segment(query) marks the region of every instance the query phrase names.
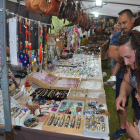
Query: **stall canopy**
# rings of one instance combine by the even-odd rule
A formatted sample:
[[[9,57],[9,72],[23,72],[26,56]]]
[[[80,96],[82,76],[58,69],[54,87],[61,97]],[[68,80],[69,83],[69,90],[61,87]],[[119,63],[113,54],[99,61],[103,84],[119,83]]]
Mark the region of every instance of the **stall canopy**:
[[[87,9],[87,12],[90,13],[96,12],[100,15],[104,15],[116,17],[118,16],[118,13],[124,9],[131,9],[133,13],[138,13],[136,12],[140,11],[140,0],[103,0],[103,7],[95,7],[95,0],[73,0],[76,1],[81,1],[83,6],[82,5],[83,9]],[[25,1],[19,0],[7,0],[10,1],[14,2],[21,1],[21,4],[24,5],[25,5]]]
[[[91,12],[96,12],[100,14],[98,15],[104,15],[116,17],[118,16],[118,13],[124,9],[128,9],[132,10],[133,13],[138,13],[136,12],[140,11],[140,0],[103,0],[103,7],[95,7],[95,0],[77,0],[80,1],[83,3],[83,7],[86,9],[88,9],[88,12],[93,13]]]

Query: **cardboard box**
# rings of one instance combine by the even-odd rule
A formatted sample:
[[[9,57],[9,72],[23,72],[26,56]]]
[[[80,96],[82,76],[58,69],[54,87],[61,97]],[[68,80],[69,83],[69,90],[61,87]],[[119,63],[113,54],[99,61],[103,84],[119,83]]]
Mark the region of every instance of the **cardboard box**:
[[[42,126],[42,130],[56,133],[63,133],[78,134],[83,134],[84,122],[84,117],[82,114],[81,117],[81,124],[79,129],[76,129],[76,125],[77,123],[78,117],[80,117],[79,115],[75,115],[76,116],[76,120],[74,128],[64,127],[65,123],[65,121],[64,122],[62,127],[55,126],[49,125],[47,125],[49,121],[51,116],[53,115],[51,114],[55,114],[55,118],[58,114],[60,114],[60,119],[61,121],[61,118],[64,114],[56,113],[54,113],[50,112],[48,117],[49,118],[45,120]],[[67,116],[69,115],[71,118],[72,119],[74,115],[67,114],[65,114],[65,119],[66,121]],[[57,123],[59,124],[60,121]],[[70,122],[71,124],[71,121]]]
[[[50,88],[53,84],[53,83],[50,85],[48,85],[44,82],[34,77],[33,76],[34,73],[37,73],[35,72],[34,72],[30,74],[29,74],[27,78],[27,80],[31,81],[32,82],[41,87],[46,88]],[[58,78],[56,78],[58,77],[44,70],[41,71],[43,71],[47,74],[48,74],[56,79],[55,80],[54,82],[57,81]]]
[[[81,81],[79,83],[78,88],[80,89],[84,89],[80,87],[82,81],[86,81],[84,82],[88,81],[91,82],[89,81],[93,82],[91,81],[100,82],[101,83],[101,87],[102,88],[98,89],[97,90],[103,90],[103,81],[99,79],[81,79]],[[85,89],[89,89],[87,86]],[[96,90],[97,89],[94,89],[94,86],[93,89],[93,90]]]
[[[79,78],[74,78],[64,77],[60,77],[51,85],[51,89],[58,89],[69,90],[70,88],[74,88],[72,86],[70,87],[66,86],[68,87],[64,87],[63,85],[59,87],[55,86],[57,83],[58,82],[60,82],[58,81],[62,79],[73,80],[78,80],[78,82],[75,88],[77,88],[77,87],[79,83]]]
[[[103,90],[94,90],[88,89],[86,90],[87,98],[88,99],[94,99],[94,100],[103,104],[106,104],[106,98],[105,91]],[[97,92],[99,92],[101,93],[94,98],[89,97],[89,92],[93,93],[93,94]],[[101,96],[101,94],[102,94],[102,95]]]
[[[81,101],[85,101],[86,95],[86,90],[85,89],[81,89],[71,88],[69,91],[67,98],[68,100]],[[70,96],[70,95],[73,91],[76,92],[82,92],[84,95],[84,97]]]

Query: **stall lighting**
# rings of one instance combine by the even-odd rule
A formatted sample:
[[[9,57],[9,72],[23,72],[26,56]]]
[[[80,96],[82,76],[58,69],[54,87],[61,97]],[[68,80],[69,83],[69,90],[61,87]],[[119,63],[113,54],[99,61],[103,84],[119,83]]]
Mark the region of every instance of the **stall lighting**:
[[[98,13],[93,14],[96,16],[94,17],[98,17]]]
[[[98,7],[102,7],[103,3],[103,1],[101,0],[96,0],[95,2],[95,6]]]

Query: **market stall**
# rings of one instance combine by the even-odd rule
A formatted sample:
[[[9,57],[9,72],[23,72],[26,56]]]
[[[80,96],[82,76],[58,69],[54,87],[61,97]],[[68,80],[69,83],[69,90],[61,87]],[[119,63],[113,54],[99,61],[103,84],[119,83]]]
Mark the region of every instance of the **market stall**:
[[[31,5],[31,1],[26,0],[25,6],[20,9],[26,9],[26,15],[18,11],[20,3],[20,1],[16,12],[10,11],[10,9],[16,5],[13,5],[6,10],[4,1],[0,0],[0,4],[4,7],[0,8],[0,21],[4,18],[4,23],[0,22],[1,26],[0,27],[1,31],[0,38],[1,60],[2,82],[2,89],[0,89],[0,127],[6,129],[6,132],[11,132],[5,137],[11,137],[11,140],[13,139],[13,134],[15,140],[26,140],[30,139],[37,140],[41,138],[42,140],[49,139],[85,139],[110,140],[109,120],[109,114],[106,99],[106,94],[104,89],[101,64],[101,60],[107,59],[107,46],[101,49],[100,46],[109,38],[109,34],[104,34],[105,30],[105,26],[108,29],[115,24],[117,18],[105,18],[103,17],[99,20],[90,17],[80,2],[64,0],[53,0],[53,4],[49,2],[37,4],[36,8]],[[64,26],[52,25],[51,20],[54,18],[51,16],[57,16],[58,20],[63,19],[67,20],[73,24],[70,26]],[[86,43],[81,44],[81,33],[85,33],[86,30],[88,34]],[[6,60],[6,43],[9,44],[10,56],[10,60],[8,60],[8,67]],[[45,19],[49,16],[47,21],[44,19],[39,20],[34,13],[45,15]],[[6,39],[6,25],[3,25],[6,23],[5,14],[7,19],[7,32],[8,36]],[[51,34],[52,31],[56,33]]]

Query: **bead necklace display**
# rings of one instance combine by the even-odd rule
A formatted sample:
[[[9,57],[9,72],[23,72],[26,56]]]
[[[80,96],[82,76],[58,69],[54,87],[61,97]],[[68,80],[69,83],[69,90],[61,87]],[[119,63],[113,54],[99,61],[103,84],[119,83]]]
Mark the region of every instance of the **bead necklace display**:
[[[63,90],[49,89],[39,88],[35,90],[30,96],[32,96],[34,101],[38,102],[40,104],[45,104],[46,102],[46,100],[55,100],[59,101],[65,99],[67,97],[68,91],[69,90]],[[45,99],[45,103],[44,101]]]

